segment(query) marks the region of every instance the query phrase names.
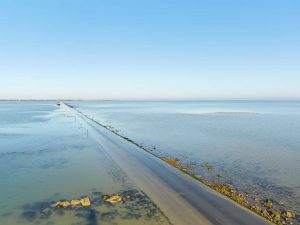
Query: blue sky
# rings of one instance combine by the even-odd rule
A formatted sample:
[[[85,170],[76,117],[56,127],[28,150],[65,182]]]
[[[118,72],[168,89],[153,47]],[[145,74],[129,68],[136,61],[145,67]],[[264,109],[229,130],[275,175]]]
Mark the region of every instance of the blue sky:
[[[0,0],[0,99],[66,99],[222,99],[284,98],[300,99],[300,1],[296,0],[205,0],[181,0],[125,0],[90,1],[86,0],[6,0]]]

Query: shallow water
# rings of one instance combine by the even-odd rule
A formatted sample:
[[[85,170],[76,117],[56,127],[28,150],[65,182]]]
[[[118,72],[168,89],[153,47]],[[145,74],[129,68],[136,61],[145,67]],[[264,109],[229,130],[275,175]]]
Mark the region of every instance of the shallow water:
[[[144,146],[155,155],[178,157],[184,163],[196,163],[194,173],[205,176],[209,179],[230,183],[240,191],[247,193],[252,198],[258,196],[264,199],[272,199],[277,208],[293,210],[300,214],[300,101],[294,101],[126,101],[106,101],[76,102],[68,102],[103,124],[114,127],[121,134]],[[209,172],[203,167],[203,163],[208,163],[214,167],[213,172]]]
[[[0,224],[6,225],[25,224],[69,224],[87,224],[91,225],[102,224],[169,224],[168,220],[156,205],[138,188],[93,139],[89,137],[87,130],[78,118],[65,108],[56,106],[56,102],[29,102],[0,102]],[[87,195],[92,201],[92,207],[88,208],[66,209],[58,209],[49,207],[54,201],[78,199]],[[118,204],[113,205],[102,200],[102,194],[112,194],[117,192],[130,195],[130,199]]]

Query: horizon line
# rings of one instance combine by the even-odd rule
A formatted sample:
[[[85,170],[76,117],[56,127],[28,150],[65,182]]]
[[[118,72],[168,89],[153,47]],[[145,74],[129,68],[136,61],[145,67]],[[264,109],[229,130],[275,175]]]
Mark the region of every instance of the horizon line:
[[[61,99],[57,98],[53,99],[0,99],[0,101],[300,101],[300,98],[285,98],[281,97],[283,98],[145,98],[137,99],[131,98],[125,99],[74,99]]]

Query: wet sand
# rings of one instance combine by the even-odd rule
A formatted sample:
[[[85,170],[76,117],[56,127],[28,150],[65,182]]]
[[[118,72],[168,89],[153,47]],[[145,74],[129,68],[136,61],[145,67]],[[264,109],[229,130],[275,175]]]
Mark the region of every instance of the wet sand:
[[[266,225],[271,223],[263,218],[212,190],[204,186],[204,185],[176,169],[166,163],[106,129],[102,127],[78,111],[70,108],[86,125],[89,130],[89,135],[96,139],[97,141],[139,187],[160,207],[173,223],[178,225],[201,224],[229,225],[248,224]]]

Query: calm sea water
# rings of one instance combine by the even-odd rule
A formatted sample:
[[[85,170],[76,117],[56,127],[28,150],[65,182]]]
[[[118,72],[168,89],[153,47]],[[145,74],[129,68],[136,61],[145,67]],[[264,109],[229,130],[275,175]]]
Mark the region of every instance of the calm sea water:
[[[141,190],[132,183],[126,175],[94,140],[89,137],[86,129],[72,113],[62,107],[57,107],[55,102],[0,102],[0,224],[6,225],[25,224],[42,224],[49,225],[56,224],[65,225],[86,224],[90,225],[105,224],[168,224],[167,219],[162,213]],[[86,195],[92,199],[92,207],[84,209],[55,209],[48,207],[55,201],[77,199]],[[112,205],[101,200],[101,194],[112,194],[116,192],[130,194],[131,199],[123,203]]]
[[[183,163],[196,163],[195,173],[206,177],[231,184],[240,191],[247,193],[251,197],[257,197],[272,199],[276,207],[289,209],[300,213],[300,101],[294,101],[126,101],[98,101],[82,102],[78,101],[69,103],[78,108],[103,124],[112,126],[125,136],[141,144],[158,156],[166,156],[179,157]],[[214,172],[210,173],[203,167],[203,163],[208,163],[214,167]]]

